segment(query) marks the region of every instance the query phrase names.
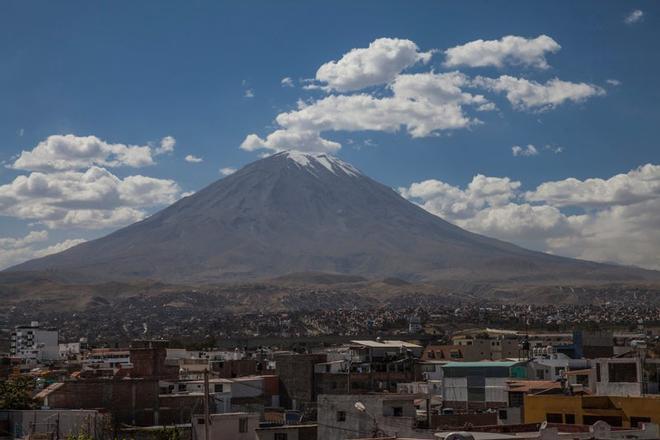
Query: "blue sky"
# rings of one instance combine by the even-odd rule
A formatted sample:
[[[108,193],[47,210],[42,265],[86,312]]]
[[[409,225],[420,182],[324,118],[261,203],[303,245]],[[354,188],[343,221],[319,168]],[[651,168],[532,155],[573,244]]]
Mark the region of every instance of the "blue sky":
[[[376,99],[391,96],[394,78],[362,89],[339,90],[316,78],[319,67],[385,37],[410,42],[430,58],[408,64],[395,75],[438,75],[460,72],[462,92],[482,96],[494,109],[476,112],[474,104],[459,104],[459,111],[473,122],[414,135],[402,119],[400,130],[323,129],[322,138],[342,144],[335,154],[429,210],[467,228],[537,249],[571,256],[659,268],[660,170],[659,127],[660,103],[660,4],[656,1],[598,1],[588,2],[401,2],[379,1],[292,2],[118,1],[96,4],[85,1],[5,1],[0,8],[0,159],[5,165],[0,171],[0,265],[5,266],[107,233],[217,179],[222,168],[237,168],[275,150],[267,148],[250,151],[239,148],[250,133],[263,139],[282,126],[274,121],[279,113],[296,113],[298,99],[313,107],[328,97],[364,95]],[[29,165],[16,166],[22,151],[31,152],[41,143],[56,135],[74,135],[62,143],[93,135],[117,152],[117,145],[150,147],[150,158],[132,164],[99,160],[70,167],[43,165],[34,154]],[[532,43],[544,34],[559,47],[532,57],[501,47],[501,65],[480,66],[470,57],[455,65],[448,65],[446,51],[479,40],[498,42],[510,35]],[[553,79],[589,87],[585,95],[532,106],[508,100],[502,83],[492,82],[505,76],[547,86]],[[55,181],[68,191],[94,188],[100,180],[115,187],[85,196],[83,201],[61,194],[46,201],[43,192]],[[166,135],[177,140],[172,151],[157,151]],[[299,130],[317,122],[307,119],[288,131]],[[17,179],[39,173],[29,184]],[[188,154],[203,161],[186,162]],[[282,84],[282,78],[290,78],[292,87]],[[85,213],[71,214],[84,205]],[[630,217],[640,221],[630,227]]]

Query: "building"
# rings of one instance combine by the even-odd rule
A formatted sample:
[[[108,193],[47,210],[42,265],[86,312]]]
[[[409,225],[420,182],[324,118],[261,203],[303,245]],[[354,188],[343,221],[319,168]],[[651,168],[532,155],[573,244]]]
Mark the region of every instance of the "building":
[[[301,425],[285,425],[279,426],[261,427],[256,429],[256,440],[317,440],[317,431],[318,425],[314,424],[303,424]]]
[[[536,357],[528,364],[531,371],[530,377],[536,380],[545,380],[556,381],[564,378],[569,371],[576,370],[582,370],[590,367],[588,359],[573,359],[563,353],[557,353],[551,345],[541,350],[536,350]]]
[[[301,409],[311,405],[316,402],[316,390],[314,382],[314,369],[316,364],[326,362],[327,358],[325,354],[276,354],[275,359],[276,367],[279,378],[280,404],[284,407],[290,409]]]
[[[641,396],[643,392],[641,359],[637,357],[622,357],[620,358],[599,358],[592,361],[592,370],[589,381],[594,394],[608,396]]]
[[[453,346],[460,347],[460,352],[462,355],[462,359],[457,359],[471,362],[485,360],[501,360],[511,358],[519,358],[521,353],[520,343],[517,338],[512,335],[491,337],[487,337],[487,335],[457,335],[452,340]],[[450,355],[456,356],[455,352],[450,351]]]
[[[55,360],[59,359],[59,351],[58,330],[53,328],[46,328],[40,327],[39,322],[34,321],[29,325],[15,327],[10,336],[10,355],[24,359],[29,359],[41,361]]]
[[[204,415],[197,414],[193,416],[192,421],[193,431],[195,439],[205,439],[205,430],[208,426],[208,439],[239,440],[254,440],[256,437],[256,431],[259,426],[259,414],[244,412],[233,412],[235,413],[213,414],[209,415],[210,422],[207,426]]]
[[[129,350],[109,349],[92,349],[86,358],[82,361],[81,376],[108,377],[113,377],[122,371],[127,374],[134,367],[131,362]]]
[[[415,400],[427,397],[410,394],[379,393],[364,394],[318,395],[318,438],[325,440],[343,440],[347,438],[374,437],[392,437],[433,438],[433,431],[419,427],[423,424],[418,422],[416,414]]]
[[[639,426],[643,423],[660,423],[660,396],[633,397],[611,396],[584,396],[554,395],[525,395],[524,400],[524,423],[531,423],[541,422],[591,425],[601,420],[614,427],[634,428]]]
[[[485,361],[481,362],[450,362],[443,365],[442,394],[444,406],[459,410],[479,410],[491,408],[503,408],[508,406],[508,381],[513,378],[525,379],[527,374],[525,362],[505,361]]]

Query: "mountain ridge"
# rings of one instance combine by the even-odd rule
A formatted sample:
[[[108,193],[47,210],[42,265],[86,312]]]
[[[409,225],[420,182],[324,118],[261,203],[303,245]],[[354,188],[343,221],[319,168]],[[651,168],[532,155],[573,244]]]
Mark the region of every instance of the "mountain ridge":
[[[394,190],[371,179],[349,164],[330,155],[295,152],[281,152],[257,161],[144,219],[101,238],[78,245],[63,252],[20,264],[6,271],[49,271],[96,281],[125,281],[147,279],[173,283],[205,283],[261,280],[298,273],[330,273],[371,278],[396,278],[413,282],[443,279],[493,281],[516,281],[573,279],[618,281],[660,279],[659,272],[571,259],[528,250],[503,241],[468,232],[426,211],[402,197]]]

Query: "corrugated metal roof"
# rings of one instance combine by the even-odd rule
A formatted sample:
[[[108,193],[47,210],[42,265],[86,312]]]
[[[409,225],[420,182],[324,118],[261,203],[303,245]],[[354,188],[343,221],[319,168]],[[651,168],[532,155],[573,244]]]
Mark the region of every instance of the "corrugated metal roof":
[[[442,366],[442,368],[464,368],[487,367],[505,367],[509,368],[519,364],[522,362],[508,361],[477,361],[475,362],[450,362]]]

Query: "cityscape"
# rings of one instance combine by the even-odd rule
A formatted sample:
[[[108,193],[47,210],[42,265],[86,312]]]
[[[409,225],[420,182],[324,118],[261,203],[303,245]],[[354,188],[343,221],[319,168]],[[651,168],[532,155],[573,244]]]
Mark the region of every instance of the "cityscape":
[[[399,0],[112,0],[4,0],[0,10],[0,440],[660,440],[660,58],[660,3],[656,0],[499,1]]]

